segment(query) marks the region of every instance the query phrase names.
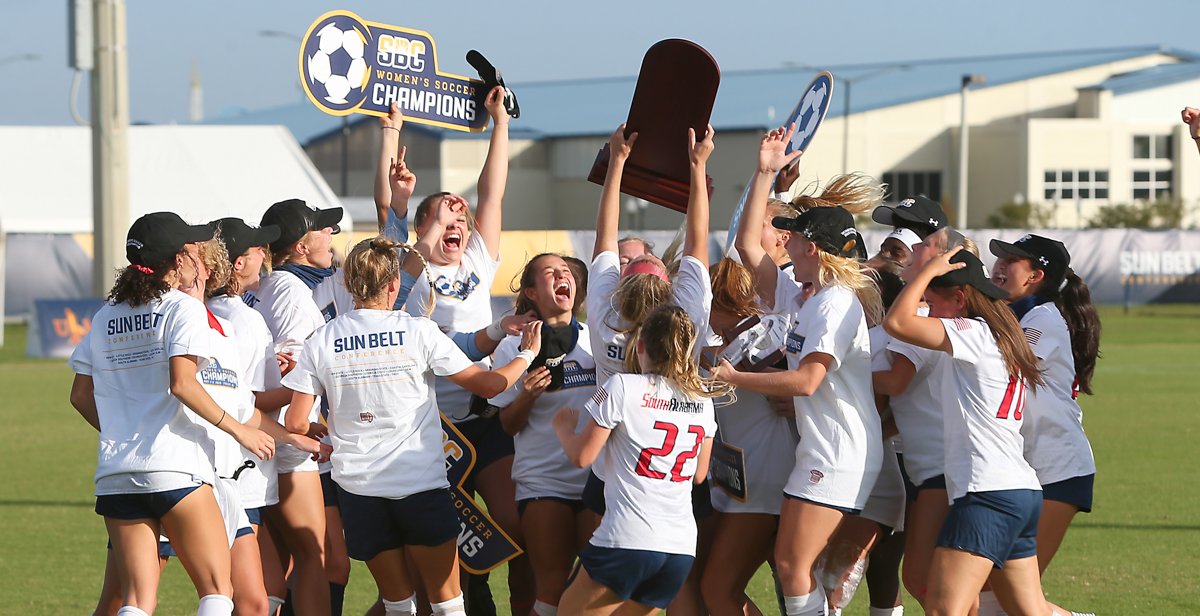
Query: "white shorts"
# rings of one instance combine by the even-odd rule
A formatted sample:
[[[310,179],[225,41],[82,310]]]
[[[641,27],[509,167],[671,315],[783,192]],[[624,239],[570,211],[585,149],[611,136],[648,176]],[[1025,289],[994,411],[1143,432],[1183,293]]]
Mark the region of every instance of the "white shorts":
[[[276,468],[276,458],[264,461],[256,458],[252,460],[256,467],[244,469],[240,474],[237,481],[243,507],[251,509],[277,504],[279,500],[278,491],[278,478]],[[276,449],[283,448],[283,444],[278,444]]]
[[[803,435],[796,449],[796,464],[789,477],[784,489],[786,495],[843,510],[857,513],[863,509],[879,474],[883,456],[883,442],[863,442],[862,438],[854,439],[840,426],[834,425],[831,431],[842,435],[832,443],[807,444]]]
[[[889,440],[884,442],[884,457],[882,466],[874,487],[860,515],[864,518],[892,528],[895,532],[904,531],[904,515],[906,503],[906,491],[893,442]]]
[[[274,458],[276,472],[280,475],[297,472],[316,472],[320,469],[318,463],[312,459],[312,454],[304,452],[290,445],[279,443],[276,447],[276,452]]]
[[[240,529],[251,527],[249,519],[241,503],[241,498],[236,480],[218,478],[213,486],[214,494],[221,512],[226,531],[229,548],[231,547]]]

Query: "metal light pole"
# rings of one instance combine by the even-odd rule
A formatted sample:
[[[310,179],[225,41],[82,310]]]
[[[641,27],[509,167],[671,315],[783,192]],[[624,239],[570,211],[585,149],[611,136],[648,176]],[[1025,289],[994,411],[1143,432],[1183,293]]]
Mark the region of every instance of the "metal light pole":
[[[93,0],[94,61],[91,76],[91,115],[93,158],[93,229],[94,247],[92,292],[95,296],[105,297],[116,270],[125,265],[125,239],[129,225],[128,128],[129,124],[125,0]]]
[[[848,173],[849,124],[851,93],[853,83],[862,82],[895,70],[911,70],[911,65],[893,65],[880,68],[853,78],[837,78],[845,84],[844,94],[843,117],[843,148],[842,175]]]
[[[961,229],[968,228],[967,220],[968,212],[967,206],[968,172],[968,126],[967,111],[968,89],[971,84],[986,84],[986,78],[980,74],[968,74],[962,76],[961,89],[961,117],[959,155],[959,173],[957,211],[955,226]]]

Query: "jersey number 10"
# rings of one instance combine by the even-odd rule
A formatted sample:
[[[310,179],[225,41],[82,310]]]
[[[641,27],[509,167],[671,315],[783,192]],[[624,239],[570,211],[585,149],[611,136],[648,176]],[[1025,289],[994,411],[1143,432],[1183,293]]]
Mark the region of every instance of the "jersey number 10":
[[[650,468],[652,457],[667,457],[672,453],[675,447],[679,428],[674,424],[668,422],[658,421],[653,425],[655,430],[664,430],[666,434],[663,445],[658,448],[644,448],[640,453],[636,469],[637,474],[643,476],[655,479],[662,479],[666,477],[665,473],[655,471]],[[671,481],[680,482],[691,480],[691,476],[686,476],[681,475],[684,465],[688,460],[697,456],[705,436],[704,427],[692,425],[688,427],[688,432],[696,435],[695,443],[692,449],[681,451],[677,456],[671,471]]]

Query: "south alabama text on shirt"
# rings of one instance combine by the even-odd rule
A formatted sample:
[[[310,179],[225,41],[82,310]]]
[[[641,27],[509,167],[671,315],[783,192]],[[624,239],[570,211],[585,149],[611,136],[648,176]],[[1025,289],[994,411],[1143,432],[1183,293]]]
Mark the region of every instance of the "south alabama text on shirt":
[[[702,401],[684,400],[676,398],[656,398],[649,392],[643,394],[642,401],[642,406],[646,408],[671,412],[679,412],[695,414],[702,413],[706,407]]]

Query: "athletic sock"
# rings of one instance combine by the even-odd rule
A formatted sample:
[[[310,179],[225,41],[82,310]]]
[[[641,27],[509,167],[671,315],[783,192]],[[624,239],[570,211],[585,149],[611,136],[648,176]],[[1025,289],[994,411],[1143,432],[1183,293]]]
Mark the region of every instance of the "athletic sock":
[[[1003,611],[993,591],[988,590],[979,592],[979,599],[978,616],[996,616]]]
[[[385,610],[386,616],[414,616],[416,612],[416,593],[414,592],[412,596],[401,601],[391,602],[386,600],[382,600]]]
[[[557,616],[558,607],[542,601],[540,600],[536,600],[533,605],[533,611],[538,616]]]
[[[268,616],[276,616],[280,607],[285,603],[285,599],[274,596],[268,596],[269,607]]]
[[[830,608],[828,612],[828,616],[842,616],[842,612],[841,608]]]
[[[197,616],[231,616],[234,609],[234,603],[232,599],[223,595],[217,594],[212,594],[200,598],[198,608],[196,612]]]
[[[1093,613],[1081,613],[1072,611],[1070,612],[1071,616],[1097,616]]]
[[[124,606],[117,611],[117,616],[148,616],[148,614],[136,607],[132,606]]]
[[[329,582],[330,594],[331,616],[342,616],[345,592],[346,586],[335,582]]]
[[[891,608],[885,608],[869,607],[869,616],[903,616],[904,612],[904,608],[902,605]]]
[[[465,616],[465,605],[463,596],[460,592],[458,596],[443,602],[437,603],[431,603],[432,612],[432,616],[451,616],[456,615]]]
[[[827,599],[824,590],[818,583],[815,589],[807,595],[799,596],[785,596],[784,600],[786,612],[786,616],[825,616],[827,612]]]
[[[289,588],[286,593],[283,603],[280,610],[279,616],[295,616],[292,601],[293,599],[291,590]]]

